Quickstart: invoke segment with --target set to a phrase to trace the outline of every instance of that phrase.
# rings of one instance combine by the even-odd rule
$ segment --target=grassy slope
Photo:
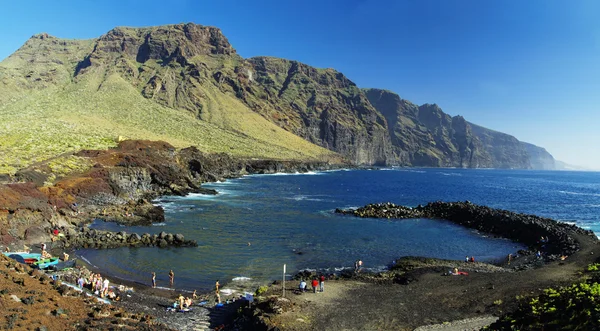
[[[178,147],[196,146],[205,152],[224,152],[243,157],[286,159],[306,159],[335,157],[333,153],[310,143],[272,124],[248,108],[234,97],[208,87],[203,90],[209,97],[207,112],[211,114],[211,123],[199,120],[191,113],[185,110],[168,108],[142,96],[138,90],[120,76],[101,69],[95,74],[86,74],[80,79],[74,80],[72,75],[76,63],[89,48],[92,42],[84,41],[64,45],[59,41],[58,46],[47,40],[30,40],[21,50],[0,64],[0,115],[4,119],[0,125],[0,173],[10,173],[35,162],[43,161],[66,152],[87,148],[105,148],[115,146],[118,138],[164,140]],[[54,55],[61,48],[69,50],[63,54]],[[49,52],[53,53],[52,58],[44,58]],[[43,79],[36,80],[37,75]]]

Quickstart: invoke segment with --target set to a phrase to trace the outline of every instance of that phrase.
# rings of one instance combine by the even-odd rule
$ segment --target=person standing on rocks
[[[170,285],[170,287],[173,287],[174,281],[174,273],[172,269],[171,269],[169,273]]]
[[[150,273],[152,274],[152,287],[155,288],[156,288],[156,276],[155,272]]]

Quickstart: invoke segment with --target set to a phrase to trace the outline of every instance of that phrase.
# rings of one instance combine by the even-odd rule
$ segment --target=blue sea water
[[[600,234],[600,173],[502,170],[393,168],[376,170],[346,170],[300,174],[257,175],[204,185],[221,193],[215,196],[194,194],[184,197],[164,197],[155,202],[165,208],[166,222],[149,227],[120,227],[112,223],[97,222],[93,225],[97,228],[143,233],[158,233],[164,231],[184,234],[186,238],[198,240],[199,248],[123,248],[108,250],[81,250],[77,254],[116,277],[149,284],[151,271],[156,271],[159,286],[168,284],[168,270],[174,269],[177,289],[209,290],[217,279],[231,288],[247,288],[281,277],[283,263],[287,265],[288,274],[303,269],[315,269],[333,271],[351,267],[356,259],[363,260],[366,267],[375,270],[382,269],[398,257],[412,255],[462,260],[467,255],[483,260],[500,259],[522,247],[505,239],[489,238],[475,232],[444,221],[423,219],[403,220],[363,219],[333,214],[335,208],[356,207],[375,202],[390,202],[411,206],[438,200],[447,201],[465,201],[572,222]]]

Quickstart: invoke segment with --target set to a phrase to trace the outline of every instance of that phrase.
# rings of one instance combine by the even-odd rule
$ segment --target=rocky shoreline
[[[316,170],[325,170],[349,166],[344,164],[331,164],[319,161],[305,161],[238,159],[225,154],[206,154],[193,147],[177,150],[167,143],[158,141],[123,141],[116,148],[107,150],[86,150],[73,154],[81,162],[93,165],[85,171],[54,179],[53,185],[47,185],[48,179],[53,176],[51,168],[44,164],[29,167],[20,171],[6,183],[0,186],[0,245],[18,248],[22,245],[38,244],[49,241],[51,231],[56,228],[77,230],[97,219],[115,222],[126,225],[148,225],[165,221],[162,207],[153,205],[151,201],[158,197],[168,195],[186,195],[190,193],[214,194],[218,192],[201,187],[202,183],[219,181],[251,174],[265,174],[281,172],[306,172]],[[69,239],[69,245],[98,247],[98,243],[92,243],[86,232],[76,240]],[[161,240],[128,237],[125,242],[133,241],[134,245],[165,245]],[[99,246],[114,247],[123,246],[121,238]],[[116,238],[119,233],[113,233],[111,237]],[[108,233],[100,237],[108,238]],[[187,242],[182,245],[195,245]]]
[[[581,278],[582,270],[590,264],[598,261],[594,254],[600,242],[594,233],[576,226],[533,215],[527,215],[473,204],[468,202],[434,202],[414,208],[387,203],[372,204],[356,209],[337,209],[336,213],[366,218],[406,219],[415,218],[443,219],[488,234],[513,240],[529,246],[527,250],[521,250],[517,259],[499,261],[495,264],[447,260],[423,257],[398,257],[387,271],[376,273],[360,273],[346,272],[326,278],[326,293],[333,288],[336,293],[332,296],[291,293],[281,298],[281,285],[278,281],[271,285],[252,308],[244,313],[238,322],[261,330],[366,329],[413,329],[427,325],[422,330],[436,329],[447,330],[478,329],[495,321],[500,316],[516,308],[517,298],[542,293],[545,288],[566,285]],[[293,290],[300,278],[311,279],[318,275],[313,272],[303,272],[296,275],[290,285]],[[468,272],[468,276],[446,276],[454,268]],[[538,250],[543,252],[541,258],[535,255]]]
[[[527,245],[532,250],[544,250],[546,260],[556,260],[562,257],[571,255],[580,249],[580,245],[573,234],[585,235],[598,240],[593,231],[583,229],[577,226],[534,215],[521,214],[474,204],[468,201],[462,202],[441,202],[431,202],[424,206],[420,205],[414,208],[387,203],[370,204],[356,209],[336,209],[336,213],[366,218],[408,219],[421,218],[441,219],[488,234],[512,240]]]

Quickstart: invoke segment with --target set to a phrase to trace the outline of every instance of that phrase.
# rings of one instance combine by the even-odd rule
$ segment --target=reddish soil
[[[95,298],[83,296],[78,292],[54,282],[44,273],[0,255],[0,329],[7,330],[112,330],[116,329],[125,330],[168,330],[169,328],[154,321],[152,317],[143,314],[131,313],[110,305],[102,304]]]

